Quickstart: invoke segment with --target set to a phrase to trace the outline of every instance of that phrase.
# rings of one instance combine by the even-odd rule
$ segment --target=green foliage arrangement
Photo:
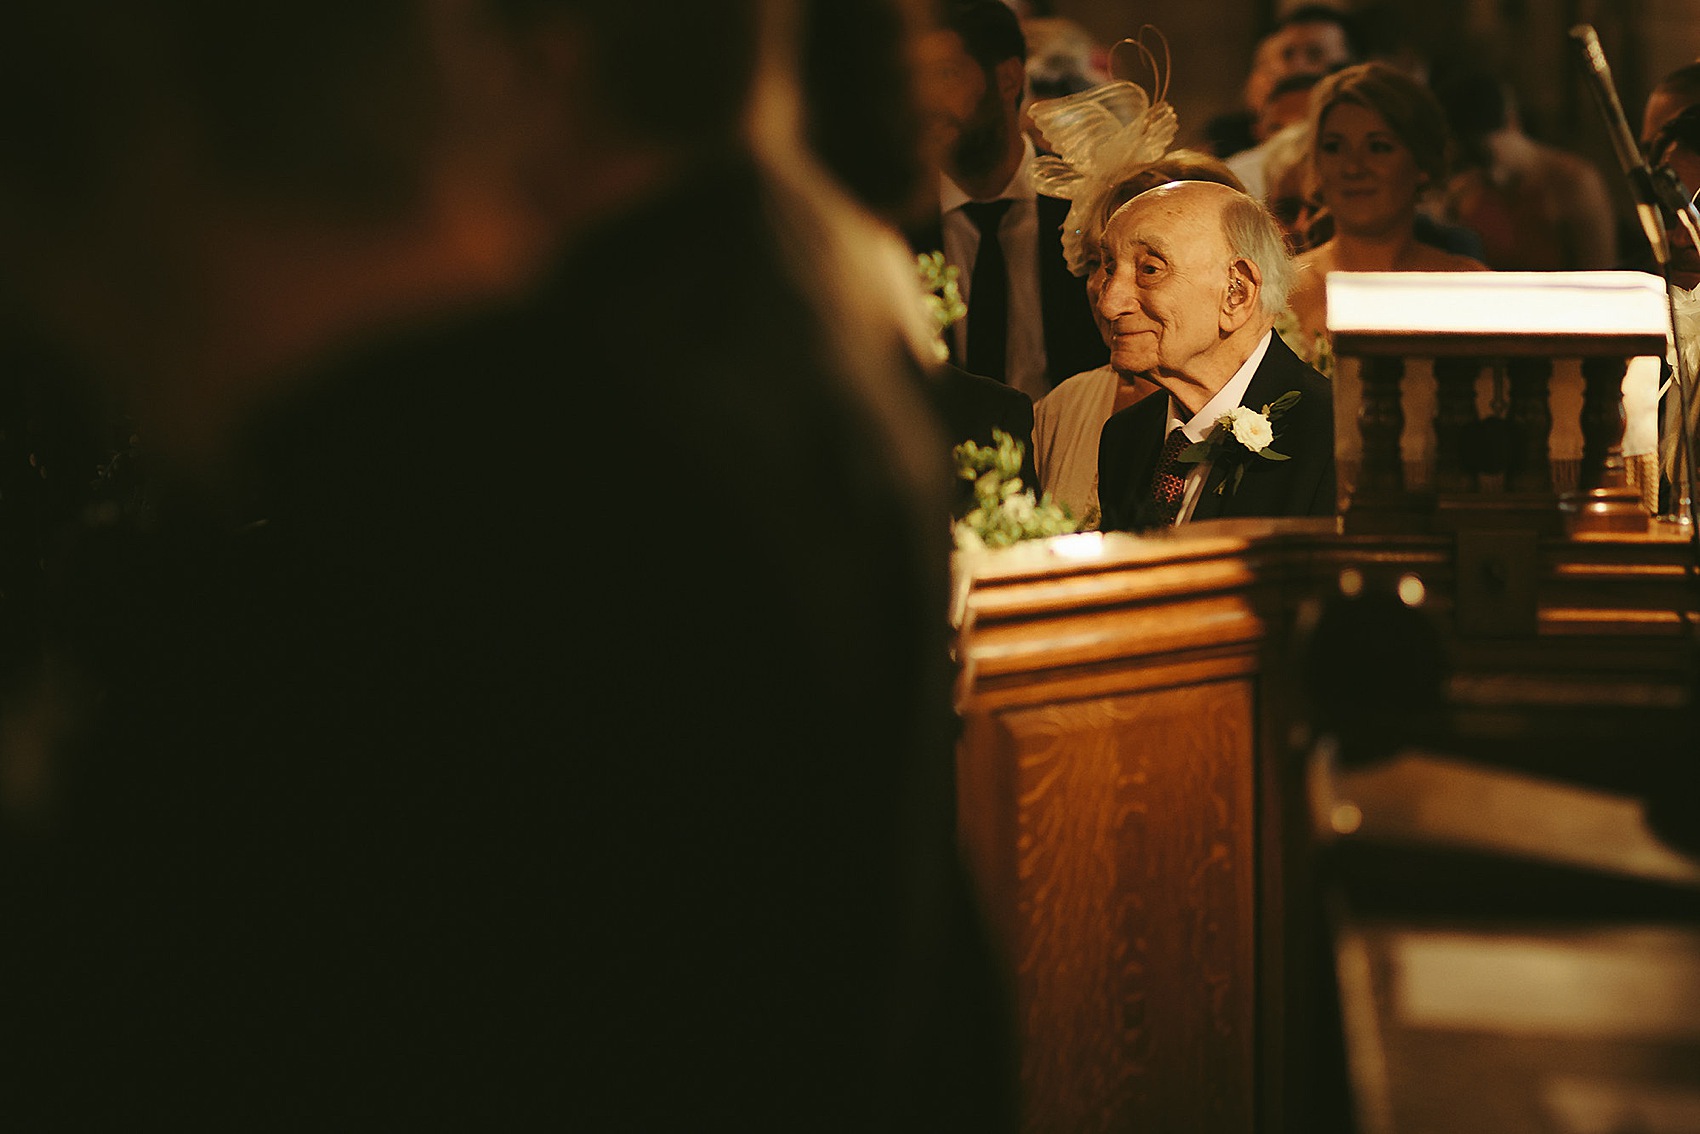
[[[958,268],[946,263],[942,251],[917,254],[917,270],[923,289],[928,312],[936,329],[934,349],[937,362],[948,360],[949,352],[943,338],[946,329],[966,315],[967,309],[961,298],[958,282]]]
[[[1079,524],[1066,507],[1052,500],[1049,494],[1037,499],[1033,491],[1024,487],[1019,475],[1024,454],[1024,446],[1002,430],[993,430],[993,446],[984,446],[969,440],[952,450],[959,477],[973,482],[976,506],[953,526],[956,546],[963,550],[1006,547],[1023,541],[1077,532]]]

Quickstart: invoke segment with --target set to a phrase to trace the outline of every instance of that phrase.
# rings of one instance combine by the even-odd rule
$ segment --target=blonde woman
[[[1488,271],[1481,261],[1424,242],[1417,235],[1419,201],[1429,189],[1445,185],[1450,140],[1443,112],[1431,93],[1420,82],[1385,64],[1373,62],[1350,67],[1324,78],[1313,90],[1309,120],[1312,140],[1308,168],[1314,196],[1332,221],[1331,237],[1298,257],[1291,307],[1305,342],[1313,342],[1326,331],[1325,278],[1333,271]]]

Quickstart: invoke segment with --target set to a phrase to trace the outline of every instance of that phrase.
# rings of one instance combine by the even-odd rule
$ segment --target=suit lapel
[[[1232,473],[1222,464],[1214,465],[1206,480],[1204,491],[1194,509],[1193,519],[1200,520],[1257,514],[1279,478],[1270,476],[1282,463],[1252,457],[1239,486],[1226,488],[1219,495],[1216,490]],[[1297,388],[1287,364],[1289,358],[1297,364],[1297,359],[1276,332],[1239,405],[1259,411],[1292,389]],[[1278,437],[1274,446],[1275,452],[1283,452]]]
[[[1159,391],[1112,416],[1103,429],[1103,442],[1100,449],[1100,472],[1099,497],[1106,517],[1125,528],[1135,527],[1149,510],[1153,477],[1161,450],[1167,416],[1168,395]]]

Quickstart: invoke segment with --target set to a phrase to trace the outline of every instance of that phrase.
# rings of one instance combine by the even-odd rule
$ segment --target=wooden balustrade
[[[1624,432],[1622,384],[1630,357],[1663,352],[1663,340],[1650,334],[1572,335],[1487,335],[1461,332],[1412,334],[1345,333],[1334,339],[1337,357],[1361,359],[1361,473],[1345,512],[1346,530],[1364,532],[1491,526],[1556,532],[1561,524],[1574,535],[1645,531],[1650,517],[1638,491],[1629,484],[1622,448]],[[1408,492],[1401,463],[1402,389],[1408,356],[1435,359],[1435,465],[1432,491]],[[1580,358],[1585,384],[1581,426],[1583,449],[1577,489],[1561,499],[1554,497],[1550,440],[1553,425],[1550,388],[1554,358]],[[1490,422],[1478,417],[1475,385],[1485,360],[1503,364],[1509,379],[1509,416]],[[1470,438],[1488,423],[1500,427],[1508,440],[1500,484],[1490,487],[1481,467],[1472,467]]]

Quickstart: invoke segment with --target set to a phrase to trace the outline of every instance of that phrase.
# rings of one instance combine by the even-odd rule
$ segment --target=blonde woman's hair
[[[1442,185],[1448,174],[1451,140],[1443,110],[1433,94],[1421,82],[1384,63],[1372,62],[1348,67],[1322,78],[1313,89],[1308,119],[1311,141],[1310,162],[1310,192],[1314,196],[1317,189],[1316,161],[1322,126],[1329,112],[1342,103],[1350,103],[1375,112],[1410,151],[1418,167],[1432,185]]]

